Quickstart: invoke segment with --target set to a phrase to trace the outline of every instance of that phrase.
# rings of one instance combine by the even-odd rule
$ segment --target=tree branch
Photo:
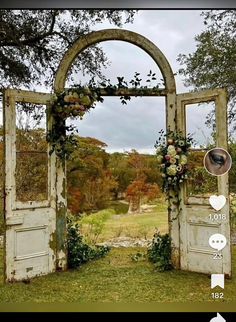
[[[4,41],[0,43],[2,47],[3,46],[14,46],[16,47],[24,45],[33,45],[41,40],[42,40],[52,34],[53,34],[53,30],[55,25],[56,19],[57,14],[58,16],[58,12],[56,9],[54,12],[53,10],[52,20],[50,25],[49,30],[43,33],[31,38],[23,40],[18,39],[17,41],[9,40],[11,41]]]

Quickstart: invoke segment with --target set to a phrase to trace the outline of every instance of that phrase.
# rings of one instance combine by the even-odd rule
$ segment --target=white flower
[[[168,156],[169,154],[172,158],[173,157],[177,154],[174,146],[173,145],[169,145],[167,150],[168,152]]]
[[[73,96],[76,100],[77,98],[78,100],[79,96],[76,91],[75,93],[74,91]]]
[[[168,151],[175,150],[175,147],[173,145],[169,145],[168,147]]]
[[[185,144],[186,143],[182,140],[179,140],[179,146],[184,146]]]
[[[183,165],[187,164],[187,159],[186,155],[182,155],[180,156],[180,160],[179,160],[181,165]]]
[[[64,98],[64,102],[69,102],[70,98],[68,95],[65,95]]]
[[[175,164],[176,163],[176,159],[173,157],[171,157],[169,161],[171,164]]]
[[[176,165],[173,164],[171,165],[167,168],[167,174],[171,176],[175,176],[177,172]]]
[[[178,172],[182,171],[182,166],[180,165],[177,166],[177,171],[180,171]]]

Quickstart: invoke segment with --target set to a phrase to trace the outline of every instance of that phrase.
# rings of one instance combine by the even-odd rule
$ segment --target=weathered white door
[[[45,110],[51,95],[49,94],[26,91],[7,89],[4,95],[5,164],[5,221],[6,225],[5,240],[5,281],[22,280],[54,271],[56,266],[55,245],[56,216],[55,159],[54,154],[49,155],[49,146],[39,138],[40,132],[45,141],[45,130],[43,135],[43,131],[37,128],[32,132],[29,131],[28,138],[19,129],[16,118],[16,111],[19,104],[29,103],[43,106]],[[19,114],[22,122],[25,122],[23,114]],[[35,133],[35,140],[32,133]],[[28,140],[26,145],[24,140]],[[48,122],[46,120],[45,127]]]
[[[216,181],[214,194],[223,195],[226,197],[226,204],[220,211],[216,211],[210,206],[209,199],[209,195],[204,194],[195,196],[189,194],[188,182],[180,191],[180,197],[181,201],[179,218],[180,236],[180,269],[205,273],[223,273],[227,276],[231,276],[231,259],[230,226],[229,203],[229,198],[228,173],[221,176],[214,177],[215,183]],[[178,129],[183,131],[186,135],[186,110],[191,104],[195,104],[207,102],[213,102],[215,106],[216,136],[216,146],[227,150],[227,100],[225,90],[221,89],[209,90],[193,93],[188,93],[177,95],[177,123]],[[209,246],[209,237],[216,233],[223,234],[227,240],[227,245],[222,251],[218,252]],[[210,176],[204,168],[204,175]],[[206,152],[204,150],[203,157]]]

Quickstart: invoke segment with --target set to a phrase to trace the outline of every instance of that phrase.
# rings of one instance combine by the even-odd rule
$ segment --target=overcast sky
[[[97,138],[104,142],[108,145],[107,151],[125,151],[133,149],[146,153],[154,153],[154,146],[159,130],[165,128],[165,97],[160,97],[132,98],[130,102],[126,105],[122,105],[118,97],[105,97],[104,103],[96,105],[96,108],[87,113],[82,121],[76,121],[81,136],[88,136]],[[174,73],[177,73],[180,67],[181,67],[177,61],[178,54],[183,53],[187,54],[195,51],[196,45],[194,37],[204,29],[203,19],[199,14],[203,11],[197,10],[140,10],[135,16],[134,23],[124,25],[125,29],[137,32],[150,40],[163,52],[170,64]],[[106,77],[111,79],[114,84],[117,82],[116,76],[124,76],[126,80],[132,79],[135,72],[141,73],[141,77],[145,80],[147,79],[146,75],[151,70],[160,75],[160,72],[150,56],[138,47],[126,42],[118,41],[108,41],[99,44],[104,50],[111,64],[108,68],[103,70]],[[206,116],[209,111],[209,106],[204,105],[199,107],[195,106],[188,110],[187,117],[188,132],[194,133],[200,144],[207,144],[210,132],[204,124]],[[184,87],[183,81],[177,74],[176,79],[177,93],[187,92],[191,89]],[[108,23],[103,23],[94,28],[98,30],[108,28],[114,28]],[[38,90],[43,91],[42,87]]]
[[[154,144],[158,136],[158,131],[165,127],[165,101],[164,97],[147,98],[132,98],[130,102],[124,106],[120,103],[119,98],[105,97],[103,104],[97,104],[96,108],[86,115],[83,120],[77,122],[80,135],[95,137],[105,142],[108,146],[107,151],[125,151],[134,148],[141,152],[150,153],[154,152]],[[141,34],[153,42],[161,50],[168,60],[175,74],[180,67],[176,59],[179,53],[189,53],[194,51],[196,44],[193,37],[204,29],[203,19],[200,15],[201,11],[197,10],[141,10],[135,15],[134,23],[125,25],[124,28]],[[124,76],[127,81],[131,79],[136,71],[141,73],[145,81],[147,73],[151,70],[160,74],[159,70],[151,58],[142,50],[136,46],[122,41],[110,41],[101,43],[101,44],[112,64],[103,73],[116,84],[116,76]],[[209,130],[205,128],[204,121],[209,109],[205,104],[204,108],[195,106],[189,110],[188,117],[188,131],[196,133],[199,143],[206,144],[209,136]],[[186,92],[191,89],[183,86],[183,81],[177,74],[176,79],[177,93]],[[97,30],[111,27],[108,23],[104,23],[96,28]]]

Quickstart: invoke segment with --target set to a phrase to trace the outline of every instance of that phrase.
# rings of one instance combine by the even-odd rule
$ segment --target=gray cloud
[[[78,123],[79,133],[84,136],[93,136],[107,143],[109,151],[118,151],[129,150],[133,148],[143,152],[154,152],[153,146],[158,135],[158,131],[165,127],[165,113],[164,98],[132,98],[127,106],[122,106],[118,98],[106,97],[104,103],[100,104],[80,121]],[[133,24],[125,25],[125,29],[131,30],[139,33],[146,37],[157,45],[167,58],[174,72],[177,72],[180,67],[176,60],[178,53],[188,53],[194,51],[196,45],[194,39],[195,35],[201,32],[203,28],[203,20],[200,16],[201,11],[197,10],[145,10],[138,13]],[[117,76],[124,76],[128,80],[132,78],[135,71],[140,72],[144,80],[150,69],[160,75],[160,71],[150,57],[143,51],[134,45],[119,41],[101,42],[101,45],[111,62],[110,66],[103,73],[115,83]],[[191,132],[195,132],[199,140],[204,143],[204,137],[198,130],[199,124],[204,128],[204,117],[198,112],[191,111],[192,120],[198,120],[198,123],[190,122],[190,127],[193,127]],[[178,75],[176,76],[177,92],[185,92],[190,90],[185,88],[182,81]],[[106,23],[98,26],[97,29],[110,28],[110,24]],[[205,128],[205,133],[209,136],[209,130]]]
[[[80,135],[95,137],[107,143],[109,151],[118,151],[129,150],[133,148],[143,152],[154,152],[153,146],[157,138],[159,129],[165,128],[165,107],[164,98],[132,98],[127,106],[122,106],[118,98],[106,97],[103,104],[98,104],[95,109],[86,115],[82,121],[76,121]],[[125,25],[125,29],[137,32],[146,37],[158,46],[167,58],[174,72],[177,72],[180,67],[176,60],[178,53],[186,53],[193,52],[196,46],[194,39],[195,35],[200,33],[204,27],[202,18],[199,10],[142,10],[138,12],[133,24]],[[119,41],[108,41],[100,44],[107,54],[111,64],[104,72],[107,78],[110,78],[112,82],[116,82],[116,76],[124,76],[127,80],[131,79],[136,71],[140,72],[144,80],[150,69],[160,75],[158,68],[150,57],[143,51],[134,45]],[[201,143],[206,143],[198,128],[204,128],[204,121],[205,115],[198,111],[196,112],[191,112],[192,122],[190,122],[191,132],[195,132]],[[184,87],[183,82],[178,75],[176,77],[177,93],[190,91]],[[97,30],[112,27],[109,23],[96,25]],[[209,136],[209,129],[205,129],[205,133]],[[76,77],[81,80],[81,74]],[[41,87],[39,90],[44,91]]]

